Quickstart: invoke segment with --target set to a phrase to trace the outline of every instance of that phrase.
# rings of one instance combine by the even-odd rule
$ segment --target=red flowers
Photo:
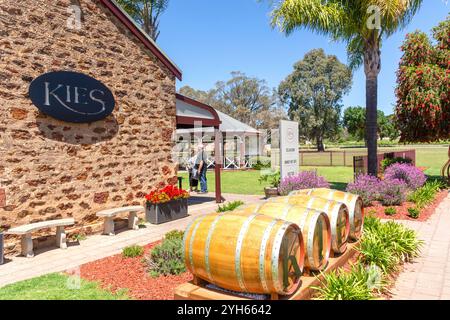
[[[189,194],[186,190],[180,189],[177,187],[172,185],[168,185],[162,189],[160,189],[151,192],[147,195],[145,197],[148,203],[149,202],[155,204],[166,203],[172,200],[185,199],[189,198]]]

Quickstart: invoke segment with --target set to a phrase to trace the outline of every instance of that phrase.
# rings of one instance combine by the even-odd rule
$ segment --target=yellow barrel
[[[313,197],[304,195],[277,197],[267,200],[270,202],[280,203],[292,205],[296,205],[311,209],[322,211],[328,215],[331,227],[332,249],[335,254],[340,254],[345,252],[347,248],[348,239],[350,226],[349,221],[349,214],[347,206],[342,203],[317,197]]]
[[[305,257],[305,268],[314,271],[320,271],[327,267],[330,254],[331,244],[331,230],[329,218],[323,211],[314,210],[299,206],[286,205],[282,203],[266,202],[262,204],[252,204],[247,206],[242,209],[238,209],[235,213],[240,213],[253,214],[257,213],[266,215],[271,217],[278,218],[295,223],[299,226],[302,232],[306,250]]]
[[[291,192],[290,195],[302,194],[306,194],[311,196],[324,198],[330,200],[334,200],[346,204],[349,210],[350,226],[350,238],[355,241],[359,239],[362,233],[364,221],[364,211],[363,202],[360,196],[346,192],[345,192],[323,188],[319,188],[315,189],[301,190]]]
[[[296,224],[258,214],[251,215],[216,213],[197,218],[186,229],[183,242],[183,252],[186,266],[193,275],[225,289],[242,292],[265,294],[277,293],[281,295],[289,295],[296,291],[299,285],[304,263],[304,243],[300,229]]]

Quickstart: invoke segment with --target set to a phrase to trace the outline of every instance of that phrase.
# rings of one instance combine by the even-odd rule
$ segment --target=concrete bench
[[[56,227],[56,245],[62,249],[67,249],[66,239],[66,235],[64,227],[73,225],[75,224],[75,220],[71,218],[66,219],[52,220],[35,223],[24,225],[10,229],[5,234],[18,235],[22,236],[21,242],[22,254],[28,258],[34,257],[33,245],[32,236],[32,232],[34,232],[43,229]]]
[[[114,218],[118,215],[125,212],[129,212],[128,221],[128,225],[129,229],[137,230],[139,229],[138,222],[138,218],[137,213],[145,210],[143,206],[130,206],[128,207],[124,207],[105,210],[101,211],[96,214],[99,217],[105,218],[104,229],[104,234],[108,235],[113,236],[115,235],[114,226]]]

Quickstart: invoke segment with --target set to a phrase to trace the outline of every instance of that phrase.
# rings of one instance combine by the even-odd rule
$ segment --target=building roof
[[[115,0],[100,0],[101,3],[111,11],[113,15],[117,17],[120,22],[126,27],[141,41],[143,45],[151,51],[174,75],[174,76],[180,80],[182,80],[182,72],[176,64],[165,54],[149,36],[148,34],[144,32],[140,26],[135,22],[133,18],[128,15],[119,4],[117,4]]]
[[[235,119],[228,115],[215,109],[210,106],[187,97],[180,94],[176,94],[176,104],[177,124],[180,129],[181,127],[190,129],[195,127],[196,122],[201,122],[203,127],[219,127],[220,131],[225,132],[242,133],[259,134],[258,130],[240,121]]]
[[[256,129],[224,113],[217,110],[216,110],[222,123],[221,123],[220,127],[220,131],[225,132],[246,133],[252,133],[256,134],[260,132]]]

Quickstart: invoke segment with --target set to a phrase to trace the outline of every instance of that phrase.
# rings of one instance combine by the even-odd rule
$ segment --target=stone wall
[[[51,219],[74,217],[78,227],[99,225],[95,215],[98,210],[118,206],[142,204],[144,194],[154,187],[176,182],[176,166],[171,160],[172,143],[171,138],[176,122],[175,85],[175,76],[117,20],[102,4],[94,0],[48,0],[42,1],[24,0],[0,0],[0,199],[0,226],[6,229],[17,225]],[[59,121],[40,113],[27,96],[30,81],[44,73],[59,70],[69,70],[85,73],[104,83],[114,94],[116,101],[114,113],[104,120],[90,124],[72,124]],[[67,22],[71,15],[67,8],[74,3],[82,4],[82,29],[78,30],[69,28]],[[13,247],[17,239],[10,237]]]

